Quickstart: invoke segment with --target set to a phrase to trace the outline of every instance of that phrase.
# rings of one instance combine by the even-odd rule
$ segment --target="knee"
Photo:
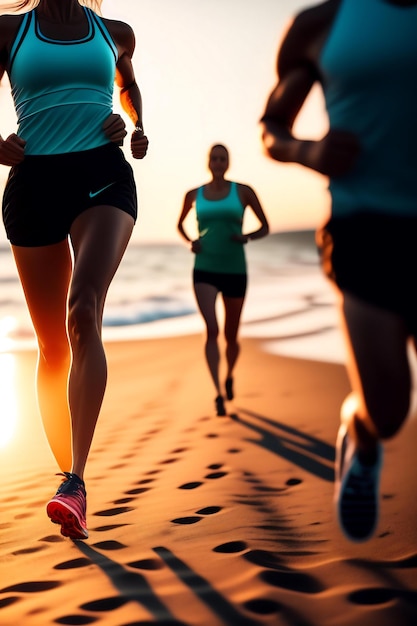
[[[39,348],[40,360],[49,370],[57,372],[63,369],[67,369],[70,361],[70,351],[68,339],[65,329],[60,338],[54,337],[52,341],[44,342],[39,342]]]
[[[97,332],[98,325],[97,304],[97,300],[93,293],[85,293],[71,295],[69,300],[68,313],[68,332],[72,346],[82,343],[84,339],[91,335],[92,332]]]
[[[232,347],[239,348],[239,344],[236,333],[234,332],[228,332],[226,329],[225,334],[225,339],[228,346],[228,347]]]
[[[217,340],[219,333],[219,329],[217,325],[218,324],[208,324],[206,328],[207,334],[207,341],[217,341]]]

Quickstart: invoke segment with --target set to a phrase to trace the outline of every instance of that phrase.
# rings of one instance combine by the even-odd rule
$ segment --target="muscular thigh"
[[[57,244],[43,247],[28,247],[12,246],[13,253],[29,311],[39,342],[44,344],[55,341],[66,341],[66,310],[68,290],[71,277],[72,261],[67,240]]]

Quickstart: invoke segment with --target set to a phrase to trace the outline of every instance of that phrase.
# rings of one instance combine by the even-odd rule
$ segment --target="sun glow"
[[[17,321],[14,317],[9,315],[4,317],[5,318],[0,319],[0,353],[9,351],[13,346],[13,341],[10,336],[17,327]]]
[[[14,355],[8,353],[0,354],[0,396],[1,400],[0,415],[0,449],[6,447],[12,439],[15,433],[17,425],[17,420],[18,412],[15,380],[16,374],[16,361]]]

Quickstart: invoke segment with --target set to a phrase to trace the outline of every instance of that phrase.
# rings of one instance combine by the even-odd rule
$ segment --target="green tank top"
[[[113,90],[117,58],[117,49],[101,18],[92,11],[83,6],[89,31],[81,40],[54,40],[46,37],[41,31],[35,9],[25,14],[11,50],[8,72],[12,89],[12,94],[18,119],[18,135],[27,141],[25,155],[49,155],[88,150],[106,144],[109,140],[102,129],[103,122],[113,111]]]
[[[198,188],[196,198],[196,210],[201,248],[201,252],[195,255],[195,269],[214,272],[244,274],[246,273],[246,263],[244,245],[231,239],[232,235],[242,233],[243,214],[245,209],[239,197],[236,183],[231,181],[229,193],[226,197],[220,200],[209,200],[204,197],[204,187]]]
[[[353,132],[361,141],[361,153],[353,169],[346,174],[330,179],[333,216],[342,217],[361,211],[384,213],[388,215],[417,216],[416,174],[417,170],[417,134],[415,97],[410,94],[417,84],[417,5],[405,7],[381,0],[342,0],[337,14],[321,54],[320,62],[327,109],[331,127]]]

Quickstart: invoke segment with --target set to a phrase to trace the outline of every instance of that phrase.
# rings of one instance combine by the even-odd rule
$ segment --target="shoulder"
[[[105,18],[101,18],[103,22],[116,44],[127,51],[131,57],[135,48],[135,37],[134,32],[130,25],[124,22]]]
[[[235,183],[236,190],[240,193],[247,195],[251,195],[255,194],[255,192],[253,188],[247,184],[235,182],[234,185]]]
[[[195,200],[197,196],[198,191],[202,188],[200,187],[196,187],[198,188],[194,188],[188,191],[187,192],[185,196],[185,200],[191,203],[193,203]]]
[[[238,192],[242,192],[247,193],[245,192],[251,191],[251,187],[248,185],[247,184],[234,181],[231,181],[232,183],[235,187]]]
[[[290,72],[301,64],[310,63],[312,59],[312,55],[311,51],[316,47],[317,42],[321,40],[330,27],[337,12],[342,0],[328,0],[319,4],[304,10],[297,14],[291,22],[283,39],[278,56],[278,72],[280,77],[284,77],[286,73]]]
[[[256,193],[252,187],[246,184],[242,183],[236,183],[236,189],[239,197],[242,202],[245,206],[253,204],[257,199]]]

